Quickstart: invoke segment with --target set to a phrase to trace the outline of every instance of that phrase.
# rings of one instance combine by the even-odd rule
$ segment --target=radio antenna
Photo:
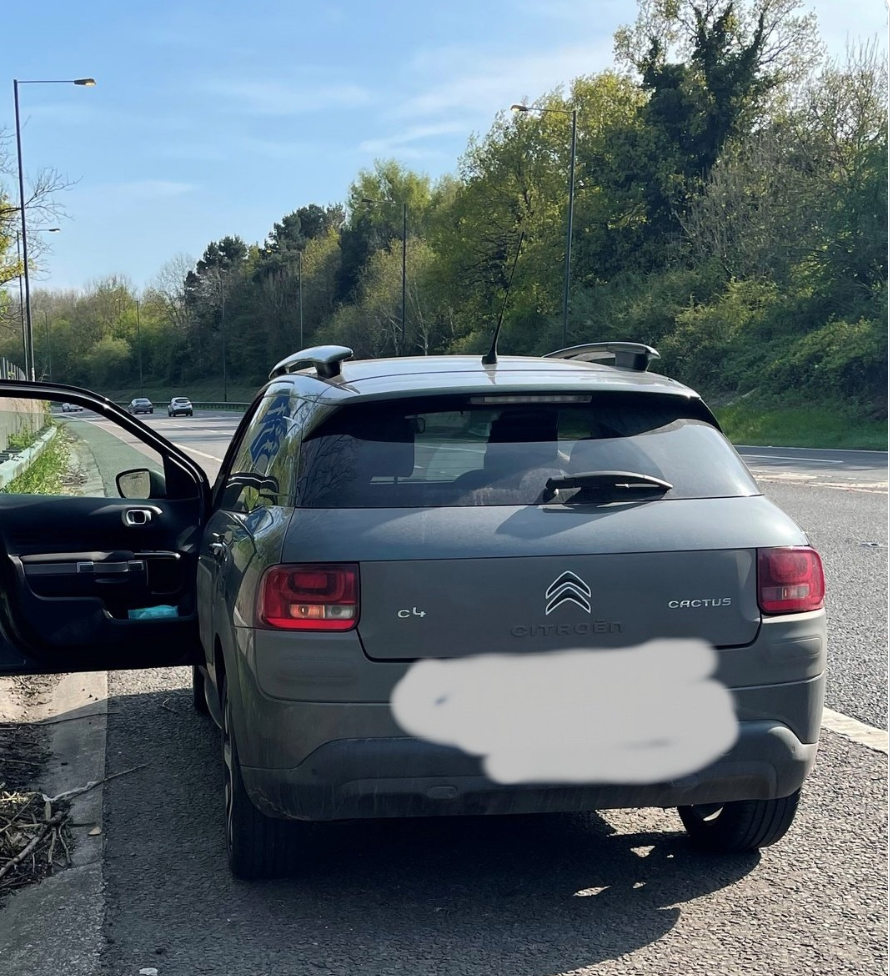
[[[522,230],[518,243],[508,282],[505,291],[501,310],[497,322],[491,345],[487,353],[482,357],[482,365],[495,365],[497,362],[497,345],[500,332],[512,282],[525,234]]]

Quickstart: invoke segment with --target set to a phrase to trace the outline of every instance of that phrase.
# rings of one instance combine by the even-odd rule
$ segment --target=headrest
[[[403,417],[381,420],[352,429],[353,435],[367,443],[363,453],[363,473],[368,479],[379,476],[407,478],[414,474],[415,462],[415,428],[409,420]]]
[[[653,470],[653,464],[644,451],[629,438],[605,438],[593,437],[577,441],[572,449],[568,464],[569,470],[576,472],[605,469],[614,470],[628,470],[662,476],[658,471]]]
[[[485,471],[506,473],[548,466],[555,461],[557,454],[558,416],[556,412],[527,410],[523,411],[508,410],[492,423],[484,463]]]
[[[558,430],[558,414],[554,411],[539,411],[529,410],[521,411],[507,410],[491,423],[489,443],[556,441]]]

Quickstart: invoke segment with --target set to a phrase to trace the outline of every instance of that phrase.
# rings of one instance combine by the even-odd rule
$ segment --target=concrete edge
[[[18,973],[64,971],[67,976],[95,976],[104,943],[105,912],[102,821],[103,811],[103,786],[99,785],[72,800],[70,822],[72,836],[71,869],[62,869],[37,884],[10,895],[2,910],[3,945],[2,954],[5,971]],[[63,674],[50,700],[33,713],[33,721],[58,721],[52,728],[51,755],[40,778],[43,790],[49,797],[105,778],[107,715],[107,672]]]
[[[107,671],[66,674],[62,677],[42,718],[49,720],[59,717],[73,719],[54,726],[51,741],[51,757],[43,774],[44,792],[51,796],[103,779],[105,774],[107,721]],[[101,834],[89,835],[92,829],[102,827],[103,787],[98,786],[72,799],[70,821],[74,844],[72,868],[102,860],[103,838]]]
[[[58,428],[52,425],[48,430],[41,434],[37,441],[15,458],[0,463],[0,487],[4,486],[18,477],[28,468],[35,458],[39,456],[56,433]]]

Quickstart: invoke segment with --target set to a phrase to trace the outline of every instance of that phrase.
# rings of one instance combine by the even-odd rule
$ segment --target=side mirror
[[[127,499],[141,499],[162,498],[166,497],[166,486],[164,476],[155,471],[147,469],[134,469],[118,474],[116,480],[118,491],[121,497]]]

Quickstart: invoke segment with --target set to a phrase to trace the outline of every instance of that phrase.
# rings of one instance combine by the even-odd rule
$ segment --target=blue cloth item
[[[140,619],[163,618],[178,617],[178,607],[167,605],[149,607],[129,610],[128,615],[128,619]]]

